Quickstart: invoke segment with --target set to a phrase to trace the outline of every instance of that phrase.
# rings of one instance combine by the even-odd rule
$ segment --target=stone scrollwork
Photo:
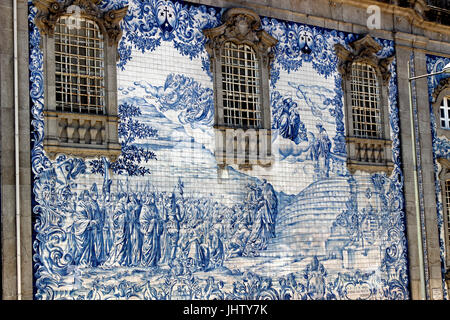
[[[222,18],[223,22],[221,26],[215,28],[203,30],[204,34],[209,40],[206,44],[206,49],[213,60],[225,41],[230,41],[248,44],[252,46],[260,57],[263,64],[268,69],[273,58],[273,54],[270,49],[277,44],[278,41],[261,28],[261,21],[258,15],[249,9],[237,8],[232,8],[225,12]]]
[[[33,0],[33,4],[38,8],[38,12],[35,18],[35,23],[41,33],[52,36],[58,18],[67,13],[67,9],[71,6],[79,6],[81,15],[86,16],[94,20],[102,31],[108,38],[108,42],[110,46],[117,45],[122,35],[121,29],[119,25],[121,20],[124,18],[127,13],[128,7],[115,10],[111,10],[103,13],[98,6],[100,0],[66,0],[62,2],[58,2],[57,0]]]

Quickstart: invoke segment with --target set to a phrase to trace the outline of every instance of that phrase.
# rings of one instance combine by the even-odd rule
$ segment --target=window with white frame
[[[450,96],[448,96],[443,98],[440,107],[440,127],[444,129],[450,129]]]

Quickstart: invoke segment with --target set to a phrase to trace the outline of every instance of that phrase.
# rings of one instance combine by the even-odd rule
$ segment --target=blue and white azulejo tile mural
[[[36,11],[30,1],[30,73],[33,125],[32,161],[34,206],[34,295],[36,299],[409,299],[404,214],[403,177],[400,167],[396,72],[395,62],[390,66],[389,99],[390,123],[395,167],[391,175],[359,173],[352,175],[346,169],[346,159],[343,94],[334,46],[337,42],[345,46],[361,36],[312,26],[262,17],[262,27],[279,41],[274,50],[270,87],[274,164],[268,168],[255,166],[245,171],[230,166],[219,171],[215,156],[213,83],[202,30],[220,25],[223,9],[178,2],[150,0],[104,1],[103,8],[130,6],[122,24],[123,36],[119,46],[120,58],[118,62],[119,134],[123,153],[116,162],[109,163],[104,159],[77,159],[61,155],[51,162],[43,150],[43,54],[39,46],[40,35],[33,22]],[[378,54],[382,57],[394,54],[393,42],[377,39],[383,48]]]

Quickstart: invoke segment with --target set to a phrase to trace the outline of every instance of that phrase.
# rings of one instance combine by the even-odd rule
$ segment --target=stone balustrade
[[[120,143],[116,140],[107,137],[117,137],[117,116],[97,115],[63,112],[45,111],[45,127],[46,129],[44,141],[44,148],[50,158],[54,158],[57,154],[62,153],[83,158],[104,156],[113,160],[117,158],[121,151]]]
[[[382,171],[390,174],[393,168],[392,157],[392,143],[390,140],[349,137],[347,138],[348,150],[347,166],[351,172],[355,172],[357,170],[372,172]]]

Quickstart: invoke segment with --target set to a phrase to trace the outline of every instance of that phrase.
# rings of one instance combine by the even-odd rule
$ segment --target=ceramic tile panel
[[[123,36],[119,46],[120,59],[118,63],[119,134],[123,153],[116,162],[110,163],[103,158],[82,160],[61,155],[52,162],[43,151],[43,54],[39,46],[40,35],[33,22],[36,11],[30,1],[30,75],[33,123],[32,165],[34,206],[34,298],[39,299],[403,299],[409,299],[404,213],[403,176],[400,165],[396,62],[390,65],[389,106],[394,165],[392,174],[349,173],[346,168],[346,158],[343,95],[334,44],[346,45],[362,36],[262,16],[262,28],[278,40],[271,69],[270,98],[274,163],[270,168],[254,166],[249,171],[230,165],[221,171],[215,157],[213,81],[202,29],[219,26],[224,9],[173,1],[143,0],[103,1],[102,8],[129,6],[128,14],[122,22]],[[383,48],[378,55],[386,58],[394,53],[394,42],[376,38]],[[306,43],[301,40],[306,33],[314,40]]]

